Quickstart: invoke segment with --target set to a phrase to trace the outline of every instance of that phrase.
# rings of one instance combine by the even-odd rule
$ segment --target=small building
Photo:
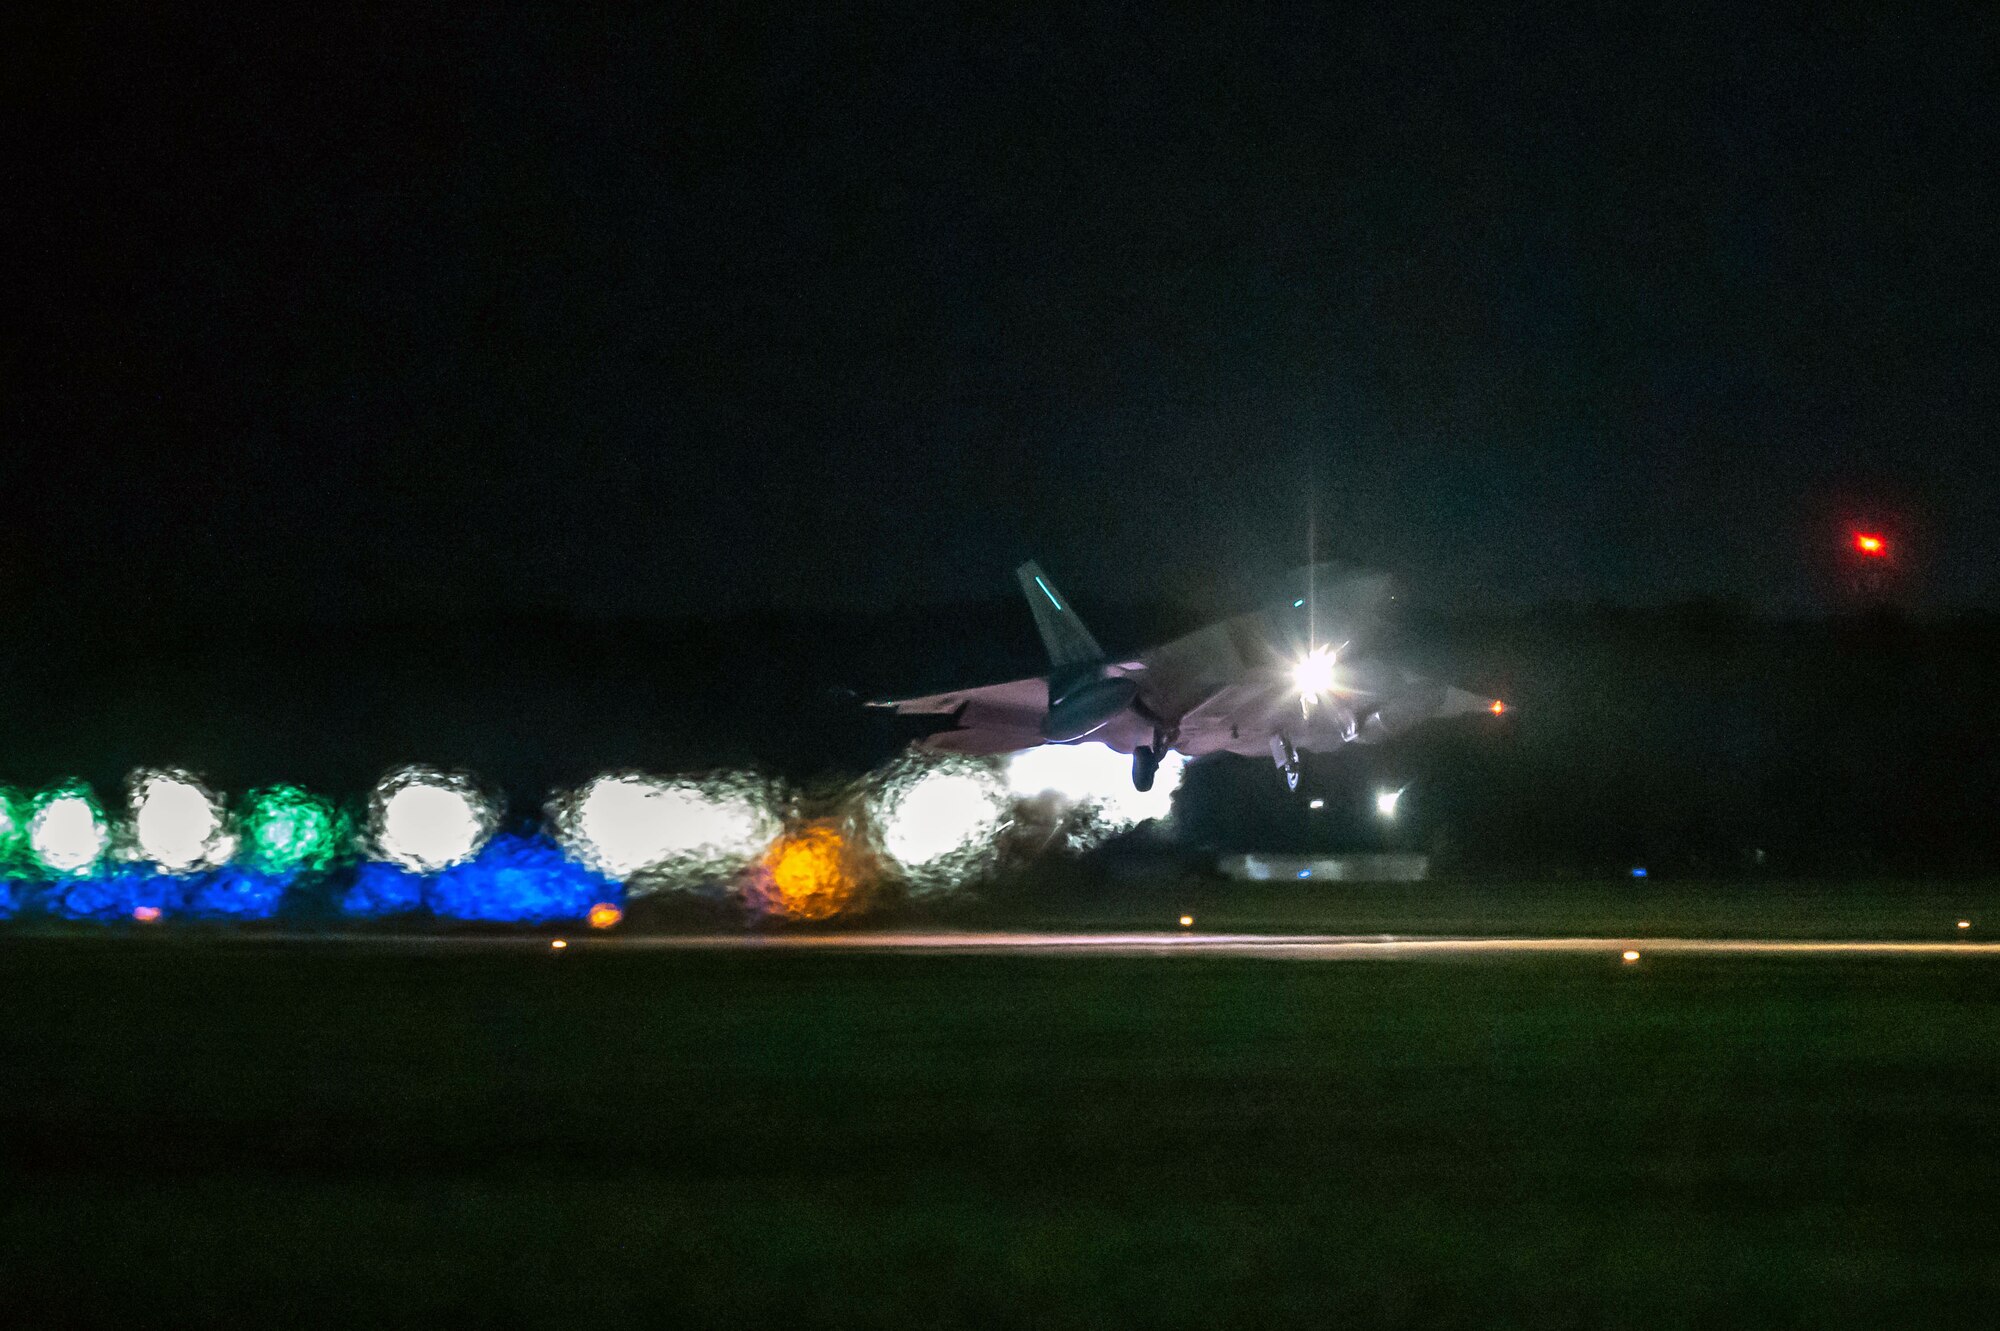
[[[1227,877],[1241,881],[1298,880],[1355,883],[1420,882],[1428,877],[1429,856],[1405,853],[1365,853],[1327,856],[1267,854],[1252,853],[1226,856],[1219,861],[1219,870]]]

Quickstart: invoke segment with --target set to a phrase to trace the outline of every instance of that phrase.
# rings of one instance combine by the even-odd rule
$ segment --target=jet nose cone
[[[1448,687],[1437,715],[1443,717],[1486,713],[1494,715],[1503,715],[1512,711],[1511,706],[1500,699],[1480,696],[1455,687]]]

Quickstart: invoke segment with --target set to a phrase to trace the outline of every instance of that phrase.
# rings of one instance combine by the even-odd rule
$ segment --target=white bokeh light
[[[32,853],[42,866],[57,874],[76,874],[90,869],[104,854],[109,838],[104,818],[90,798],[78,790],[56,796],[40,806],[29,821],[29,837]]]
[[[957,852],[985,845],[1007,824],[1007,787],[989,770],[969,769],[929,771],[887,795],[876,812],[884,851],[907,868],[923,868]]]
[[[1007,789],[1018,799],[1055,798],[1068,805],[1089,807],[1100,819],[1118,830],[1151,819],[1165,819],[1171,812],[1171,800],[1184,772],[1185,756],[1171,750],[1162,756],[1151,791],[1140,792],[1132,786],[1132,758],[1096,741],[1070,745],[1045,745],[1011,755],[1004,766]]]
[[[484,843],[496,823],[496,812],[466,778],[411,768],[388,778],[378,787],[372,808],[374,843],[383,857],[415,872],[435,872],[472,858]]]
[[[593,780],[560,817],[563,840],[573,853],[601,871],[620,878],[678,865],[693,869],[726,868],[759,854],[779,832],[779,820],[744,782],[668,780],[635,775],[609,775]]]
[[[167,871],[177,873],[212,866],[227,860],[235,845],[228,834],[219,801],[194,778],[181,772],[149,772],[140,774],[133,780],[131,802],[133,834],[141,854]]]

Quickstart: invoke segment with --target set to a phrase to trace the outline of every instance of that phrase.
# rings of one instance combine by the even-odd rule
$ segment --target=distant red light
[[[1876,558],[1885,557],[1888,552],[1888,544],[1885,537],[1876,533],[1856,533],[1853,542],[1855,550],[1862,555]]]
[[[1496,716],[1505,714],[1507,707],[1503,701],[1499,700],[1494,700],[1489,707],[1490,712]]]

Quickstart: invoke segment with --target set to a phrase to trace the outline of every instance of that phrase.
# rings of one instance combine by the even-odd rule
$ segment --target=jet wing
[[[872,702],[871,706],[892,710],[901,715],[947,715],[976,706],[982,714],[1011,714],[1027,716],[1029,728],[1037,726],[1048,705],[1047,681],[1040,677],[1022,679],[904,699],[895,699]]]
[[[920,746],[931,750],[976,755],[1004,753],[1031,748],[1043,742],[1039,727],[1048,707],[1048,682],[1040,676],[904,699],[880,701],[870,704],[908,716],[949,716],[956,722],[955,728],[939,731],[920,740]]]
[[[1177,746],[1192,756],[1223,751],[1255,756],[1268,752],[1271,735],[1282,731],[1290,733],[1300,730],[1304,719],[1292,683],[1274,672],[1254,671],[1214,692],[1181,718]]]
[[[1294,683],[1280,672],[1255,671],[1219,690],[1183,718],[1177,747],[1191,756],[1222,751],[1256,757],[1269,753],[1273,738],[1282,735],[1297,751],[1330,752],[1350,743],[1377,743],[1430,719],[1505,710],[1505,703],[1407,674],[1368,668],[1364,662],[1354,687],[1321,696],[1309,709],[1303,707]]]
[[[911,716],[951,716],[957,727],[926,736],[919,745],[932,750],[977,755],[1005,753],[1036,747],[1046,742],[1040,729],[1048,708],[1048,682],[1039,676],[903,699],[881,700],[869,705]],[[1142,671],[1140,662],[1125,662],[1109,666],[1110,673],[1119,674]]]

